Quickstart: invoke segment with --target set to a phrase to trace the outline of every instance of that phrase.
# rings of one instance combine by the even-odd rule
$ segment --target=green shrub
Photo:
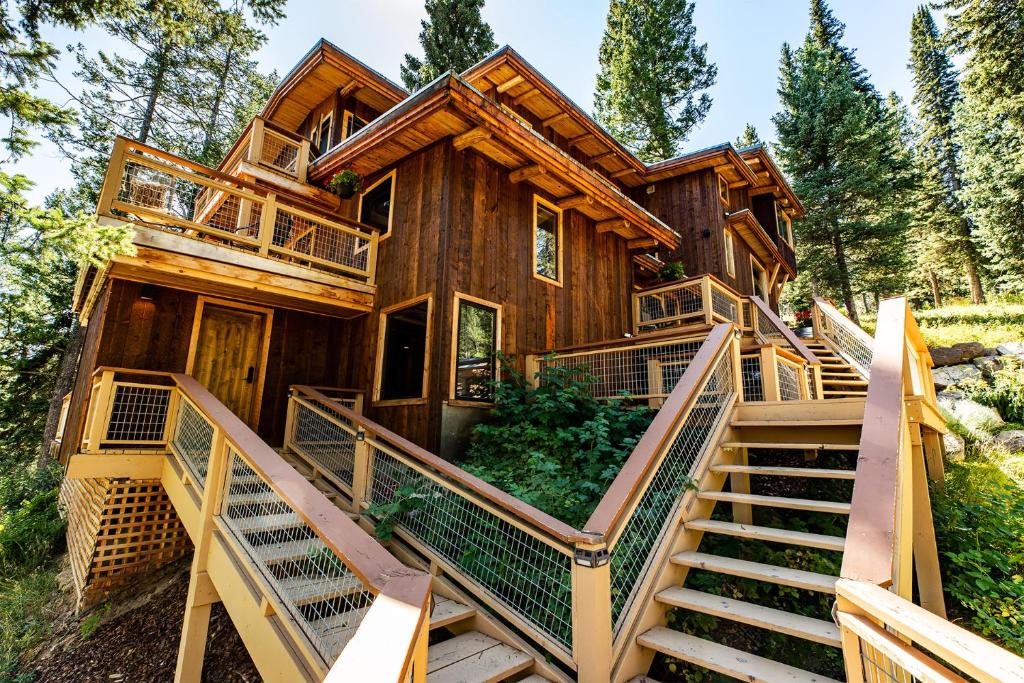
[[[475,427],[473,441],[462,464],[464,469],[518,498],[577,528],[585,522],[653,418],[653,411],[645,407],[629,407],[626,397],[603,401],[593,398],[591,390],[598,379],[585,368],[546,367],[539,375],[539,388],[532,388],[523,376],[506,364],[504,380],[496,384],[496,404],[487,420]]]
[[[27,483],[18,486],[18,495],[0,510],[0,576],[9,577],[36,570],[46,565],[64,546],[64,523],[57,510],[58,481],[59,473],[44,469],[33,473]]]
[[[1024,363],[1014,358],[1004,357],[1006,365],[1000,370],[995,372],[990,382],[979,380],[964,382],[962,388],[968,397],[993,408],[1008,422],[1024,424]]]
[[[0,683],[26,683],[31,679],[30,675],[18,677],[19,659],[24,651],[34,646],[51,631],[50,609],[54,603],[54,596],[57,591],[56,572],[52,569],[45,569],[12,579],[0,578]]]

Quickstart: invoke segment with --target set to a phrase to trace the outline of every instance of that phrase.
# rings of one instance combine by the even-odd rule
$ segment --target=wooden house
[[[936,658],[961,667],[963,636],[944,620],[924,474],[941,477],[941,421],[927,377],[930,359],[903,301],[886,302],[874,341],[823,300],[815,304],[815,340],[800,342],[777,316],[780,293],[796,272],[792,224],[804,210],[765,148],[725,144],[653,164],[643,164],[511,48],[501,48],[461,75],[445,74],[412,94],[323,39],[289,73],[216,170],[124,138],[114,145],[98,207],[102,222],[133,226],[135,251],[80,272],[74,304],[87,333],[74,390],[67,396],[58,437],[73,575],[83,605],[101,599],[129,577],[193,550],[192,576],[175,680],[199,681],[211,603],[223,602],[265,680],[625,681],[647,673],[657,652],[750,680],[826,680],[815,675],[666,628],[670,606],[706,612],[843,650],[850,680],[877,680],[859,664],[867,647],[881,660],[914,672],[901,638],[916,639],[922,623],[942,634],[928,641]],[[587,365],[602,399],[628,393],[660,411],[584,529],[575,529],[460,470],[457,463],[471,429],[492,404],[500,353],[532,377],[543,367]],[[844,539],[752,526],[753,508],[768,505],[850,516],[851,529],[842,579],[696,553],[705,532],[843,551]],[[681,585],[692,566],[840,596],[840,625],[735,601],[724,605]],[[768,475],[856,480],[851,504],[751,494],[751,481]],[[872,449],[855,468],[800,471],[756,458],[763,449],[857,452],[870,419]],[[416,510],[400,519],[387,550],[370,535],[378,511],[408,494],[420,499]],[[345,169],[359,174],[362,186],[348,197],[328,190],[331,179]],[[683,262],[685,279],[661,281],[662,265]],[[732,512],[732,523],[710,519],[717,501]],[[908,602],[916,593],[931,613]]]

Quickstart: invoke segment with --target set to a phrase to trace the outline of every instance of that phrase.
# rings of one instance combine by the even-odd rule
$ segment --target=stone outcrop
[[[986,349],[980,342],[967,342],[955,344],[949,347],[938,347],[929,349],[935,367],[942,367],[959,365],[970,361],[978,357],[985,355]]]
[[[998,446],[1008,451],[1015,452],[1024,452],[1024,430],[1017,429],[1013,430],[1006,430],[999,432],[993,436],[992,441]]]
[[[982,377],[982,370],[973,365],[958,365],[943,367],[933,368],[932,371],[933,382],[938,390],[943,390],[949,387],[960,383],[966,380],[975,379]]]
[[[937,395],[939,406],[948,419],[954,419],[963,425],[974,438],[983,439],[1000,428],[1004,423],[998,412],[973,400],[966,398],[962,393],[953,391],[943,391]]]
[[[997,350],[1000,355],[1007,355],[1024,356],[1024,342],[1006,342],[1008,343],[1001,344],[996,347]]]

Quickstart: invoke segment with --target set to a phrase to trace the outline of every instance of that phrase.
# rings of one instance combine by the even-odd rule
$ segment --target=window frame
[[[426,293],[381,309],[378,320],[377,347],[375,357],[374,375],[372,397],[372,406],[378,406],[421,405],[427,403],[429,396],[430,362],[431,354],[431,337],[433,325],[433,293]],[[416,398],[388,399],[380,399],[383,381],[383,366],[388,317],[396,312],[419,305],[423,302],[427,302],[427,312],[424,351],[423,380],[421,396]]]
[[[531,245],[532,257],[531,261],[533,277],[547,284],[563,287],[564,274],[563,265],[564,233],[563,211],[553,203],[534,193],[531,207],[532,211],[532,234]],[[538,224],[538,206],[543,206],[557,215],[556,248],[555,265],[558,278],[553,279],[538,272],[537,246]]]
[[[727,228],[724,232],[725,264],[726,274],[734,278],[736,277],[735,241],[735,237],[733,231]]]
[[[392,183],[391,187],[389,204],[388,225],[387,231],[379,235],[379,240],[383,240],[388,238],[393,234],[394,227],[395,194],[397,181],[396,180],[396,173],[397,169],[393,169],[381,177],[364,190],[360,191],[356,214],[356,220],[361,223],[363,202],[364,196],[381,184],[390,178]]]
[[[730,206],[730,189],[728,181],[721,173],[717,174],[718,186],[718,197],[721,203],[727,208]]]
[[[325,113],[321,116],[315,130],[316,134],[316,149],[319,157],[325,154],[330,150],[330,140],[333,134],[334,122],[334,113],[333,110]],[[323,124],[325,120],[329,121],[327,136],[327,148],[321,150]]]
[[[794,239],[793,237],[792,220],[788,213],[783,210],[781,213],[786,227],[786,232],[784,238],[786,242],[790,247],[795,249]]]
[[[759,296],[764,295],[764,304],[770,305],[769,301],[770,295],[767,269],[751,253],[750,258],[752,280],[753,294]],[[753,279],[755,269],[760,271],[761,277],[761,282],[763,291],[758,291],[757,282]]]
[[[369,124],[367,121],[356,115],[353,111],[347,109],[343,111],[342,120],[342,126],[341,130],[342,134],[342,141],[354,135],[355,131],[350,134],[349,131],[349,125],[351,121],[356,120],[362,121],[364,127]]]
[[[456,291],[453,297],[452,330],[451,341],[449,384],[448,401],[449,405],[469,407],[480,407],[489,408],[495,405],[494,400],[486,401],[478,401],[470,399],[456,398],[456,387],[458,347],[459,321],[462,301],[495,310],[495,317],[494,380],[500,380],[500,368],[498,356],[502,348],[502,324],[503,308],[501,304],[460,292]]]

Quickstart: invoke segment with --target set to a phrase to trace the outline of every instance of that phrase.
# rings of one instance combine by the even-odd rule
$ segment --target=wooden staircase
[[[845,360],[822,338],[804,339],[804,343],[821,362],[823,398],[827,399],[857,397],[864,397],[867,393],[868,381],[851,365]]]
[[[832,648],[841,648],[839,630],[827,612],[810,615],[785,611],[745,598],[749,592],[763,600],[772,590],[834,596],[842,552],[863,413],[863,400],[847,398],[825,404],[811,401],[737,405],[720,448],[699,485],[692,516],[678,530],[674,546],[687,548],[671,555],[671,571],[678,580],[655,595],[656,602],[675,611],[668,624],[695,613],[733,624],[722,632],[752,631],[748,642],[758,642],[757,629]],[[774,661],[737,647],[659,624],[637,635],[636,644],[667,657],[745,681],[833,681],[830,677]],[[810,553],[821,554],[836,573],[824,573],[793,565],[806,559]],[[749,559],[763,556],[761,549],[771,548],[770,558],[794,561],[779,564]],[[810,531],[816,518],[833,532]],[[719,586],[713,593],[691,585]],[[760,588],[744,591],[752,583]]]

